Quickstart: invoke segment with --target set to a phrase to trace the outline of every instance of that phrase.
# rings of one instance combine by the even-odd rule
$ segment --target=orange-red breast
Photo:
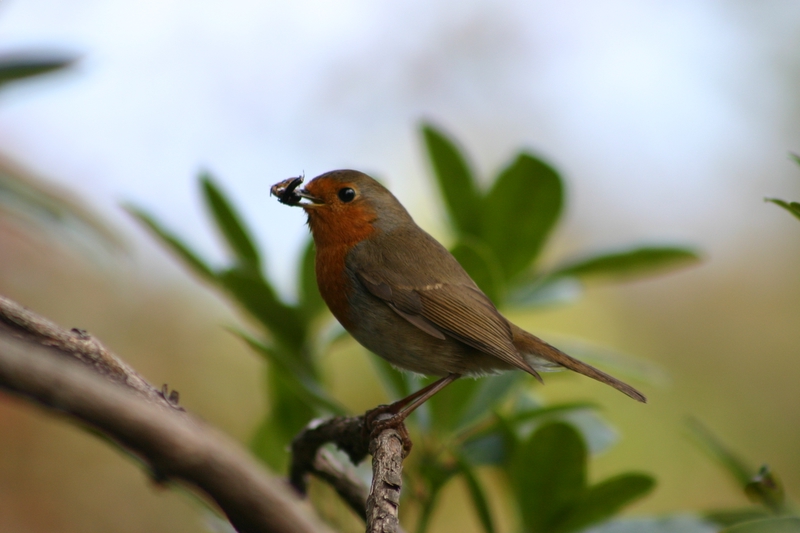
[[[393,194],[371,177],[355,170],[337,170],[320,175],[297,192],[301,179],[287,180],[272,188],[284,203],[301,206],[305,210],[316,248],[316,275],[320,293],[335,317],[360,344],[397,367],[426,375],[443,376],[439,381],[394,405],[403,418],[433,394],[462,375],[483,375],[505,370],[520,369],[542,381],[537,371],[564,367],[610,385],[639,402],[646,402],[645,397],[631,386],[566,354],[513,324],[502,315],[451,254],[437,241],[418,226]]]

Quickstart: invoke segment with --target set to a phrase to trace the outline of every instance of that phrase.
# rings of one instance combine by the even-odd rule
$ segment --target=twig
[[[367,502],[367,533],[395,533],[399,528],[398,512],[402,479],[402,462],[404,455],[403,439],[397,431],[390,429],[381,432],[370,444],[370,451],[373,456],[373,477],[369,498]]]
[[[182,411],[178,410],[158,391],[94,340],[76,339],[69,333],[4,298],[0,298],[0,387],[94,428],[126,448],[148,465],[157,481],[180,481],[198,489],[217,504],[238,531],[245,533],[280,532],[305,533],[330,531],[316,519],[310,509],[287,490],[283,482],[272,477],[234,441]]]
[[[367,456],[369,449],[369,440],[364,438],[364,416],[360,417],[335,417],[323,420],[315,420],[308,424],[305,429],[294,438],[291,446],[292,456],[289,478],[292,485],[302,494],[306,494],[307,488],[307,474],[318,474],[315,467],[318,453],[322,446],[327,443],[333,443],[348,455],[353,464],[358,464]],[[356,509],[358,514],[364,518],[363,504],[361,510]]]
[[[315,458],[313,474],[330,485],[353,511],[364,520],[366,520],[366,504],[369,494],[368,488],[354,473],[339,462],[328,450],[321,449]]]
[[[367,414],[356,417],[339,417],[312,421],[292,442],[292,461],[290,469],[290,482],[303,495],[307,489],[307,476],[311,474],[330,484],[342,498],[367,524],[367,532],[402,533],[397,517],[402,479],[402,461],[405,456],[403,433],[407,436],[404,426],[396,429],[386,429],[370,437],[371,432],[364,428]],[[373,478],[370,490],[351,474],[321,446],[331,442],[347,454],[353,464],[359,464],[369,452],[373,457]]]

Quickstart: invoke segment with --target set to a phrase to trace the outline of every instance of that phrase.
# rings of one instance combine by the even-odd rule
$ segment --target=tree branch
[[[393,429],[381,431],[370,443],[370,452],[373,456],[373,479],[367,506],[367,533],[395,533],[399,528],[398,512],[402,479],[402,461],[404,457],[404,443],[399,433]]]
[[[76,328],[68,331],[60,327],[43,317],[36,314],[11,300],[0,295],[0,326],[6,326],[6,333],[17,338],[29,340],[56,349],[54,353],[75,359],[94,369],[98,373],[139,393],[157,403],[169,404],[163,393],[151,385],[131,367],[107,349],[84,330]]]
[[[405,456],[404,444],[408,443],[407,433],[403,424],[397,429],[385,429],[371,436],[370,428],[364,426],[369,413],[356,417],[338,417],[313,421],[292,441],[292,460],[290,470],[290,482],[300,493],[305,494],[307,489],[307,475],[311,474],[330,484],[342,498],[366,523],[368,533],[402,533],[397,517],[402,479],[402,461]],[[349,473],[322,446],[331,442],[347,454],[354,465],[360,463],[368,453],[373,454],[373,481],[369,490],[356,478]],[[380,418],[373,422],[381,423]]]
[[[80,331],[67,332],[7,299],[0,297],[0,387],[96,429],[121,445],[147,464],[157,481],[179,481],[196,488],[209,497],[226,515],[237,530],[242,533],[271,532],[312,533],[328,531],[315,517],[307,505],[298,500],[282,482],[272,477],[234,441],[174,406],[164,395],[96,341]]]

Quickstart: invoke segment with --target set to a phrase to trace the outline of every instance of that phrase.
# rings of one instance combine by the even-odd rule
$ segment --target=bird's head
[[[411,221],[409,214],[389,190],[368,175],[354,170],[336,170],[321,175],[310,181],[303,189],[293,192],[301,200],[291,203],[303,208],[308,217],[308,223],[317,246],[340,243],[352,245],[368,237],[376,231],[385,231],[404,223]]]

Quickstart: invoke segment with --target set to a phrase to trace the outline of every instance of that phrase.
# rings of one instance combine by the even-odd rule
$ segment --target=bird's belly
[[[384,303],[370,294],[360,293],[351,298],[352,308],[358,309],[359,318],[348,330],[360,344],[399,368],[426,375],[442,376],[452,373],[476,375],[489,374],[512,368],[497,358],[473,348],[449,337],[443,340],[435,337],[421,330],[400,316]]]

